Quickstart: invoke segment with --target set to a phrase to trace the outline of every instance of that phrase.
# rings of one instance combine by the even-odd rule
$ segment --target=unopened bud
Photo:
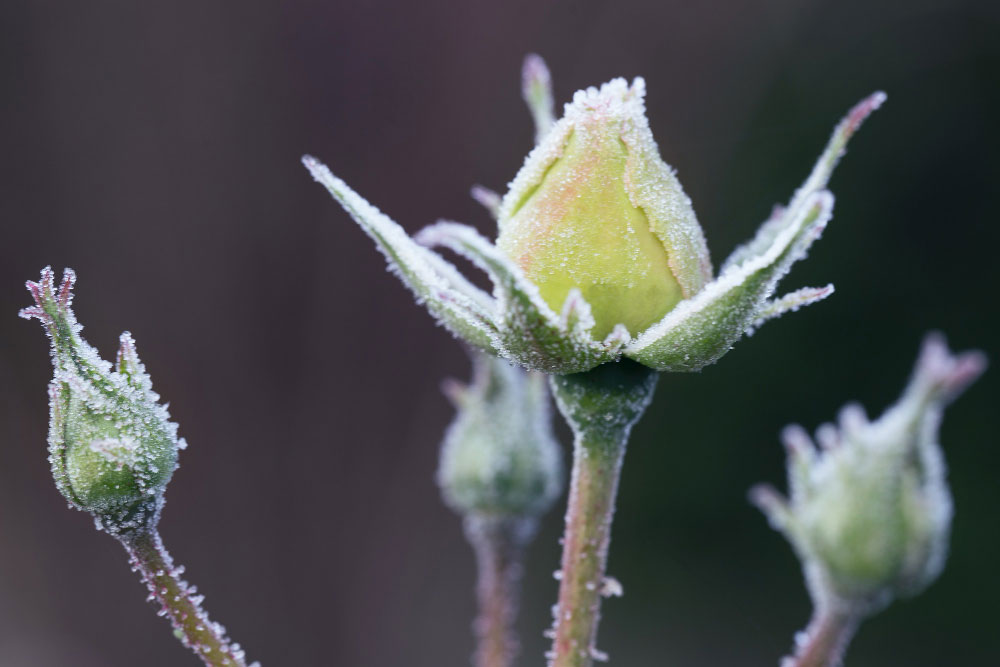
[[[751,496],[777,528],[789,538],[801,558],[813,598],[819,606],[837,605],[859,615],[876,611],[898,596],[916,595],[937,578],[945,562],[953,507],[945,476],[945,466],[936,435],[944,407],[978,377],[985,368],[985,357],[976,351],[952,356],[939,336],[931,334],[925,342],[913,376],[901,399],[875,422],[869,422],[860,405],[849,405],[842,411],[838,426],[826,424],[817,431],[818,450],[801,427],[789,427],[783,435],[788,452],[790,497],[787,501],[768,486],[755,488]]]
[[[71,307],[74,272],[66,268],[61,285],[56,290],[52,269],[44,269],[40,281],[26,283],[37,305],[21,310],[21,317],[41,320],[51,340],[55,375],[49,386],[50,404],[49,450],[53,474],[59,490],[76,507],[92,514],[101,528],[116,536],[152,528],[158,519],[165,488],[177,465],[177,452],[186,445],[176,435],[177,428],[151,388],[151,382],[137,354],[131,334],[122,333],[115,370],[80,335],[81,328]]]
[[[597,321],[591,335],[599,340],[622,323],[634,337],[659,320],[681,300],[698,292],[712,277],[708,251],[690,201],[670,167],[660,157],[645,115],[643,79],[638,79],[630,86],[621,78],[597,88],[580,91],[566,107],[564,117],[546,133],[513,182],[500,208],[498,247],[520,267],[552,309],[559,313],[571,289],[578,287]]]
[[[552,431],[549,402],[544,375],[522,371],[503,360],[476,353],[474,379],[469,387],[453,382],[446,385],[446,392],[455,405],[457,414],[446,434],[442,449],[438,480],[447,504],[461,514],[500,518],[537,516],[548,509],[561,490],[563,472],[559,447]]]

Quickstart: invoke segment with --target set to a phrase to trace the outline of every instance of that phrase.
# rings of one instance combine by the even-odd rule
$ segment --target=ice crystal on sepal
[[[20,317],[40,319],[52,343],[54,376],[50,386],[49,458],[57,488],[76,508],[92,513],[100,527],[115,535],[146,529],[157,521],[166,485],[177,466],[177,454],[185,445],[155,392],[128,331],[121,335],[115,370],[80,336],[81,328],[71,306],[75,273],[67,268],[57,290],[52,269],[46,266],[39,281],[26,283],[36,305],[21,310]]]
[[[825,424],[816,431],[817,447],[801,427],[789,426],[782,435],[788,454],[788,500],[767,485],[754,488],[751,498],[793,545],[802,560],[810,592],[818,609],[836,608],[860,615],[875,612],[896,596],[917,594],[936,578],[944,565],[953,506],[945,477],[945,465],[937,438],[944,407],[982,373],[986,359],[978,351],[952,356],[939,335],[929,335],[925,341],[912,377],[900,400],[875,421],[870,423],[860,405],[850,404],[841,411],[838,425]]]

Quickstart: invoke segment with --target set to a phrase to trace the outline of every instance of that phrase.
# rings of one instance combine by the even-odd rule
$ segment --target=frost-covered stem
[[[555,612],[553,647],[548,655],[550,667],[588,667],[597,659],[607,659],[595,646],[602,596],[620,593],[605,574],[617,488],[629,433],[650,402],[657,379],[656,372],[630,361],[601,365],[588,372],[564,376],[552,376],[552,388],[560,409],[572,428],[575,437],[572,474],[563,545],[559,599]]]
[[[474,627],[478,643],[474,663],[475,667],[511,667],[519,651],[519,643],[514,629],[519,603],[524,551],[537,526],[535,518],[498,518],[471,514],[465,521],[466,535],[476,554],[478,574],[477,593],[479,612]]]
[[[156,600],[161,606],[161,614],[169,617],[179,639],[211,667],[246,667],[244,653],[236,643],[231,643],[221,625],[210,620],[201,606],[202,596],[197,594],[197,590],[181,578],[183,567],[175,565],[155,528],[120,538],[130,557],[130,563],[134,571],[138,571],[150,594],[150,600]]]
[[[808,627],[803,633],[801,642],[797,641],[797,647],[794,656],[786,657],[782,662],[782,667],[839,667],[842,663],[843,656],[859,624],[859,620],[856,615],[831,609],[816,611]]]

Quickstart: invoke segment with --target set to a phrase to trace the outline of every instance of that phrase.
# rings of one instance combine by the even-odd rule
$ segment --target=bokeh
[[[169,488],[161,533],[216,616],[262,665],[461,666],[472,652],[473,562],[456,517],[443,507],[433,480],[440,438],[452,412],[438,384],[469,373],[466,355],[389,274],[372,244],[299,165],[300,154],[311,152],[411,232],[440,217],[470,222],[492,237],[492,221],[466,194],[474,182],[503,190],[532,144],[532,128],[518,91],[523,54],[538,51],[552,68],[558,100],[615,76],[645,76],[653,134],[692,198],[717,263],[801,183],[837,119],[859,98],[883,88],[890,98],[857,135],[832,182],[838,205],[828,231],[782,286],[836,284],[831,299],[768,325],[700,374],[665,376],[627,454],[610,562],[626,596],[606,602],[599,643],[617,666],[773,666],[808,619],[809,605],[791,549],[745,499],[756,481],[785,482],[779,429],[794,420],[812,429],[853,399],[877,415],[901,390],[925,330],[942,329],[954,348],[982,347],[996,363],[1000,274],[1000,5],[989,0],[748,0],[740,2],[511,0],[504,2],[263,0],[179,2],[5,0],[0,8],[0,661],[2,667],[163,667],[195,664],[154,612],[122,549],[56,493],[46,461],[48,354],[40,326],[15,318],[29,298],[22,285],[48,264],[78,271],[77,311],[89,341],[111,357],[120,330],[132,330],[150,373],[190,445]],[[948,412],[941,432],[957,509],[950,562],[942,578],[919,598],[899,603],[863,627],[848,656],[849,667],[998,665],[1000,450],[997,446],[1000,369],[994,368]],[[542,665],[559,551],[561,504],[531,550],[521,622],[525,665]]]

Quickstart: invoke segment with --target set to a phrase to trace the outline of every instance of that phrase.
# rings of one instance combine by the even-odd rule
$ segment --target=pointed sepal
[[[555,106],[550,72],[544,60],[538,54],[527,54],[524,60],[522,70],[522,94],[535,123],[535,144],[540,143],[555,122]]]
[[[825,189],[833,169],[843,153],[847,142],[866,117],[884,102],[885,93],[875,93],[854,107],[838,125],[807,180],[797,191],[788,206],[776,208],[751,241],[737,249],[726,261],[719,276],[693,297],[682,302],[627,346],[624,355],[661,371],[696,371],[718,360],[746,333],[768,320],[822,299],[833,292],[832,286],[801,289],[777,299],[770,299],[778,283],[788,272],[792,264],[805,256],[809,247],[821,234],[832,215],[833,195]]]
[[[386,258],[390,268],[441,324],[456,336],[477,347],[495,354],[497,350],[497,327],[492,299],[461,276],[457,270],[442,258],[426,248],[413,241],[400,226],[359,195],[315,158],[306,155],[302,161],[315,180],[326,188],[333,197],[374,241]]]
[[[470,190],[470,196],[478,203],[486,209],[494,220],[498,219],[501,200],[501,196],[493,190],[477,184],[472,186]]]

